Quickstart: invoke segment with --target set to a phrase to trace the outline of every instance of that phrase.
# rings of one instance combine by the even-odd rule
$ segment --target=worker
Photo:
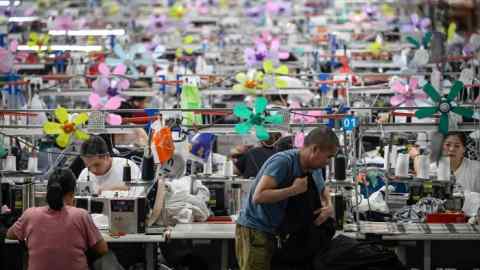
[[[242,145],[235,147],[232,151],[232,156],[235,166],[234,170],[235,174],[240,175],[244,178],[249,179],[247,178],[255,177],[262,166],[266,160],[276,153],[275,143],[278,141],[281,135],[279,132],[271,132],[268,140],[260,141],[259,146],[253,147],[246,147]]]
[[[82,143],[80,152],[81,158],[86,166],[79,175],[78,182],[90,182],[93,193],[98,194],[106,190],[128,190],[128,188],[123,181],[124,166],[129,166],[131,171],[130,175],[132,180],[137,180],[141,178],[141,172],[138,166],[132,161],[119,157],[111,157],[107,144],[100,136],[92,136]]]
[[[333,211],[329,189],[325,187],[321,168],[325,167],[336,153],[338,142],[338,138],[332,130],[325,127],[319,127],[314,129],[306,136],[303,148],[284,151],[277,153],[268,159],[261,168],[244,202],[237,221],[235,236],[236,246],[236,253],[240,269],[245,270],[259,269],[266,270],[271,269],[271,260],[273,255],[274,235],[277,229],[284,220],[286,206],[288,198],[307,192],[307,173],[311,173],[320,197],[323,207],[313,212],[318,215],[314,221],[315,225],[320,225],[333,215]]]
[[[74,194],[76,183],[75,176],[71,170],[66,168],[58,168],[49,176],[46,197],[48,206],[28,208],[7,232],[7,238],[16,240],[25,241],[28,251],[28,270],[58,270],[62,269],[83,270],[89,270],[86,255],[87,250],[92,251],[99,257],[107,254],[108,248],[106,243],[89,214],[86,210],[74,207]]]

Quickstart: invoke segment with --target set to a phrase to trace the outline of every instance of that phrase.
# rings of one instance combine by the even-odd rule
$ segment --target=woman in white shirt
[[[450,160],[450,167],[455,176],[457,184],[461,186],[463,190],[468,191],[480,192],[480,161],[471,160],[465,157],[466,143],[466,138],[464,133],[458,132],[450,132],[443,141],[442,150],[443,156],[448,156]],[[417,148],[413,148],[410,152],[410,155],[414,158],[418,157],[419,152]],[[437,170],[436,164],[432,164],[431,169]],[[416,172],[418,164],[414,162]]]
[[[456,132],[450,132],[446,137],[443,143],[443,154],[450,158],[450,165],[451,169],[454,173],[456,178],[456,183],[462,186],[463,190],[476,192],[480,192],[480,161],[471,160],[465,157],[466,143],[466,138],[464,133]]]

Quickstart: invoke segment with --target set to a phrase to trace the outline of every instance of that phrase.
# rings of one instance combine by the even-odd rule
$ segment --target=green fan
[[[455,81],[448,95],[441,96],[433,86],[429,83],[423,86],[423,90],[433,101],[437,103],[437,107],[431,107],[419,109],[415,113],[416,118],[424,118],[429,117],[433,115],[438,112],[441,113],[439,129],[441,133],[446,135],[448,133],[449,121],[449,113],[453,112],[467,118],[472,118],[474,114],[473,109],[457,106],[454,100],[458,95],[463,88],[464,88],[464,84],[460,81]]]
[[[421,41],[411,36],[409,36],[406,38],[408,42],[412,44],[416,49],[420,49],[423,45],[423,48],[428,48],[432,38],[432,33],[430,32],[428,32],[424,34],[421,40]]]
[[[255,101],[253,110],[244,103],[240,103],[235,105],[233,111],[235,116],[245,120],[245,121],[239,124],[235,125],[235,130],[239,135],[248,134],[253,127],[255,127],[256,135],[259,140],[264,141],[269,139],[269,134],[264,124],[282,124],[284,120],[283,121],[283,116],[278,114],[274,115],[266,116],[265,112],[268,102],[266,98],[262,97],[258,97]]]

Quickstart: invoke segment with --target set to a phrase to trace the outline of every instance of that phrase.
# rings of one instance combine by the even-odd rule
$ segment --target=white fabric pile
[[[197,222],[201,222],[206,221],[210,214],[210,211],[206,203],[210,197],[210,193],[207,187],[202,184],[201,181],[197,180],[191,185],[191,177],[183,177],[166,183],[165,184],[166,189],[165,191],[166,203],[165,207],[166,207],[167,220],[169,224]],[[191,186],[193,187],[191,191]]]

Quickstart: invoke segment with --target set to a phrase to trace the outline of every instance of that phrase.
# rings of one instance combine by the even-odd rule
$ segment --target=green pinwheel
[[[409,36],[406,38],[408,42],[412,44],[416,49],[420,49],[423,46],[425,49],[429,47],[432,37],[432,33],[430,32],[426,32],[423,36],[421,40],[421,41],[411,36]]]
[[[265,112],[268,102],[266,98],[262,97],[258,97],[255,101],[253,110],[243,103],[239,103],[235,105],[233,111],[235,116],[245,120],[242,123],[235,125],[235,130],[239,135],[248,134],[253,127],[255,127],[256,135],[259,140],[263,141],[269,139],[269,134],[264,124],[282,124],[284,120],[282,115],[278,114],[272,115],[267,116]]]
[[[439,131],[444,134],[448,134],[449,120],[449,113],[453,112],[467,118],[472,118],[474,114],[473,109],[458,106],[454,100],[458,95],[463,88],[464,88],[464,84],[460,81],[455,81],[448,95],[441,96],[433,86],[429,83],[424,86],[423,91],[438,105],[435,107],[429,107],[420,109],[415,112],[415,116],[419,118],[425,118],[433,115],[438,112],[442,113],[440,117]]]

